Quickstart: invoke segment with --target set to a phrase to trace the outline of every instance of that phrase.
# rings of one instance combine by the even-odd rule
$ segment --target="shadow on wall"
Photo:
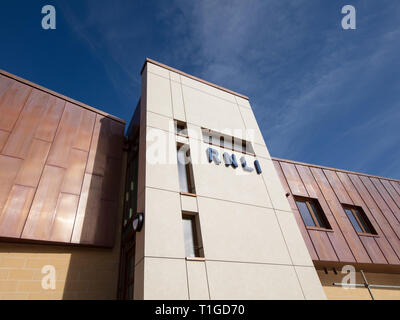
[[[87,299],[91,298],[106,299],[116,298],[118,272],[122,205],[121,193],[125,159],[123,150],[124,136],[124,124],[87,107],[14,76],[0,72],[0,286],[0,299]],[[56,274],[56,288],[42,289],[43,266],[53,266]]]
[[[126,166],[126,161],[123,149],[124,126],[111,119],[103,117],[95,124],[92,141],[92,154],[90,154],[82,187],[81,198],[75,221],[74,231],[72,235],[72,242],[96,247],[72,248],[68,269],[65,279],[63,299],[116,299],[117,295],[120,254],[120,246],[123,204],[124,175]]]
[[[123,150],[124,125],[108,118],[95,114],[96,120],[91,130],[92,134],[91,145],[86,162],[86,167],[80,193],[78,206],[75,217],[73,209],[67,210],[63,207],[63,216],[59,216],[53,200],[48,197],[43,199],[40,214],[53,216],[52,228],[46,232],[52,233],[57,219],[57,234],[64,238],[69,238],[71,233],[70,219],[74,219],[74,225],[71,237],[71,244],[45,242],[27,243],[3,238],[0,244],[0,300],[5,299],[116,299],[120,253],[120,242],[123,200],[122,193],[125,168],[125,157]],[[55,272],[55,288],[50,287],[51,282],[47,281],[48,288],[44,289],[41,282],[45,276],[42,272],[44,266],[54,266]],[[14,207],[14,215],[18,214],[19,207]],[[27,206],[28,211],[32,205],[31,201]],[[55,190],[56,199],[60,196]]]

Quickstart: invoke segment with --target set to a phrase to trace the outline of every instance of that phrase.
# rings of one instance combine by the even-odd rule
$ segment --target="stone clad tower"
[[[134,299],[326,299],[321,284],[291,209],[247,97],[196,78],[151,60],[147,59],[142,71],[142,89],[140,105],[140,128],[138,168],[137,212],[144,212],[144,225],[142,230],[136,234],[134,280]],[[235,160],[233,164],[228,159]]]

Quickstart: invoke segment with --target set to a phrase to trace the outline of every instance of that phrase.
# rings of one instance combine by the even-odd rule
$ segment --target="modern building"
[[[123,120],[2,71],[0,75],[0,299],[309,299],[400,299],[400,181],[279,159],[271,158],[247,97],[146,58],[142,71],[142,93],[127,131]],[[340,286],[353,274],[356,285],[352,288]]]

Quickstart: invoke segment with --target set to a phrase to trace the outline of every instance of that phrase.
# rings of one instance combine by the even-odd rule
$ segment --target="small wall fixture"
[[[143,226],[144,221],[144,217],[143,213],[137,213],[134,218],[132,222],[132,224],[134,232],[140,232]]]
[[[256,160],[255,159],[254,164],[257,174],[261,174],[262,172],[262,170],[260,164],[258,160]]]

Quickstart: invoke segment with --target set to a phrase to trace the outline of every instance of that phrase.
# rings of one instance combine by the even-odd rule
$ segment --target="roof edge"
[[[376,178],[398,182],[400,183],[400,180],[392,178],[385,177],[374,175],[358,172],[341,169],[329,167],[318,165],[302,162],[273,157],[271,157],[271,159],[279,162],[283,162],[295,164],[308,166],[311,167],[332,170],[345,173],[354,174],[369,177]]]
[[[218,89],[237,96],[247,100],[250,98],[244,95],[228,89],[202,79],[191,75],[177,69],[171,67],[149,58],[146,58],[142,68],[140,74],[142,74],[147,63],[149,62],[158,66],[179,74],[192,79],[200,82]]]
[[[47,93],[56,97],[67,101],[89,110],[97,113],[126,125],[126,121],[117,117],[100,110],[68,97],[51,90],[27,80],[15,75],[1,69],[0,70],[0,74],[4,76],[25,84],[43,92]]]

